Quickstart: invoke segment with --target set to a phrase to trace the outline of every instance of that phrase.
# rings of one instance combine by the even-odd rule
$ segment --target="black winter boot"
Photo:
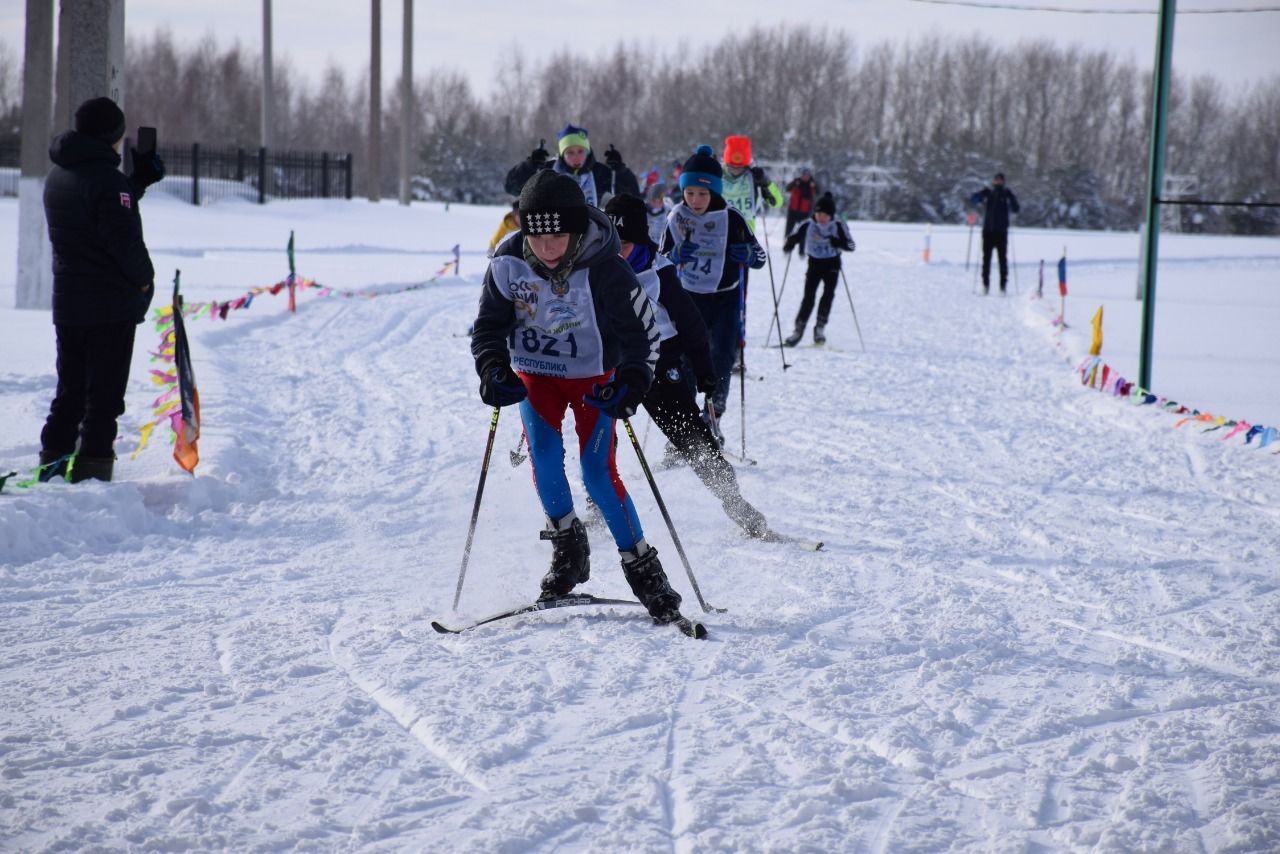
[[[624,575],[634,593],[656,623],[671,623],[680,618],[679,606],[681,602],[681,596],[671,588],[655,549],[642,540],[633,549],[621,552]]]
[[[39,482],[47,482],[56,477],[66,478],[67,465],[75,451],[63,453],[42,450],[39,455],[40,471],[38,477]]]
[[[822,345],[826,343],[825,328],[825,323],[819,322],[814,326],[813,338],[815,345]]]
[[[72,484],[88,480],[112,481],[115,457],[88,457],[78,454],[71,463],[69,480]]]
[[[571,513],[557,522],[548,521],[548,528],[540,533],[540,538],[553,542],[553,552],[550,569],[541,581],[541,599],[547,599],[568,594],[575,586],[588,580],[590,572],[590,547],[585,527],[575,514]]]
[[[795,347],[803,338],[805,324],[797,323],[792,334],[787,337],[784,341],[785,346],[790,347]]]

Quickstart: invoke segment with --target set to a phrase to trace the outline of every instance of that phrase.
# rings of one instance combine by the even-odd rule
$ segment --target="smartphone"
[[[144,126],[137,127],[137,140],[135,148],[135,153],[143,155],[149,155],[155,152],[157,143],[156,134],[156,128]]]

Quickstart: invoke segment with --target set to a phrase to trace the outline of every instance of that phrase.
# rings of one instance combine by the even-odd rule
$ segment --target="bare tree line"
[[[890,220],[961,222],[969,193],[1003,170],[1023,203],[1022,224],[1131,229],[1139,222],[1145,189],[1150,103],[1150,72],[1103,51],[1036,40],[1005,48],[982,38],[929,38],[861,47],[845,32],[782,25],[727,35],[714,45],[697,49],[621,43],[600,56],[562,52],[533,65],[504,49],[493,94],[482,98],[458,71],[433,69],[414,80],[421,187],[434,198],[496,202],[506,199],[501,183],[508,168],[569,121],[587,126],[599,151],[614,142],[638,174],[656,166],[664,176],[700,142],[719,143],[727,133],[748,133],[758,158],[809,164],[847,209],[860,201],[847,170],[877,164],[896,170],[897,184],[880,198],[880,216]],[[183,48],[162,30],[127,45],[128,110],[158,127],[163,140],[254,146],[259,138],[260,57],[237,43],[224,48],[211,39]],[[1175,77],[1171,88],[1167,172],[1197,176],[1201,198],[1280,201],[1280,76],[1230,92],[1213,76]],[[275,72],[278,145],[289,148],[354,152],[359,173],[366,139],[367,74],[353,79],[333,64],[311,85],[285,60]],[[1275,232],[1280,220],[1274,209],[1200,209],[1205,229],[1250,233]],[[383,162],[395,164],[401,111],[398,82],[384,86]],[[5,102],[5,53],[0,52],[0,116]],[[388,196],[394,193],[395,170],[385,170]]]

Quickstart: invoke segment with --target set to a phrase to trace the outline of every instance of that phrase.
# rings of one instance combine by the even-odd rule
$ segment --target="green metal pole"
[[[1141,263],[1142,299],[1142,321],[1139,360],[1139,386],[1148,391],[1151,387],[1151,365],[1152,361],[1160,208],[1159,195],[1162,189],[1164,161],[1168,95],[1174,28],[1176,0],[1161,0],[1158,21],[1158,34],[1153,82],[1153,103],[1145,229]]]

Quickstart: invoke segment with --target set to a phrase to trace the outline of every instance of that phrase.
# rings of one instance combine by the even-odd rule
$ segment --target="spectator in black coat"
[[[63,475],[72,481],[111,480],[118,418],[123,412],[136,326],[144,320],[154,292],[154,270],[143,237],[138,202],[148,186],[163,178],[163,165],[158,156],[139,157],[131,176],[121,174],[119,148],[125,129],[125,115],[113,101],[102,96],[82,103],[75,113],[75,129],[56,136],[49,149],[53,167],[45,183],[44,206],[53,253],[53,315],[57,353],[57,388],[41,438],[41,480]]]
[[[505,190],[513,196],[519,196],[528,179],[542,169],[550,169],[573,178],[582,190],[588,204],[602,210],[612,195],[625,194],[640,195],[637,177],[623,162],[621,152],[611,145],[605,153],[605,165],[595,160],[587,129],[569,124],[558,135],[558,157],[552,160],[548,151],[541,146],[508,172],[505,182]]]
[[[993,248],[998,254],[1000,277],[1000,290],[1002,294],[1006,292],[1008,276],[1007,250],[1010,213],[1019,213],[1020,206],[1013,192],[1005,187],[1004,173],[996,173],[991,188],[984,188],[971,196],[970,203],[975,206],[985,203],[982,237],[983,245],[982,277],[984,294],[989,293],[991,257]]]

